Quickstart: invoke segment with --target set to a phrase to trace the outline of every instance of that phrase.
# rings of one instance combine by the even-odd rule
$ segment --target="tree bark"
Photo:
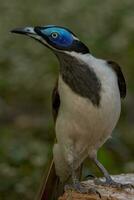
[[[90,194],[92,193],[86,194],[81,194],[74,191],[68,190],[65,192],[63,196],[58,199],[59,200],[134,200],[134,188],[128,189],[130,188],[120,189],[114,188],[105,186],[95,185],[93,180],[87,180],[89,181],[85,181],[81,183],[84,184],[86,188],[95,188],[100,194],[101,195],[95,194]],[[113,180],[120,183],[125,184],[129,183],[134,185],[134,174],[120,174],[122,175],[118,175],[112,176]]]

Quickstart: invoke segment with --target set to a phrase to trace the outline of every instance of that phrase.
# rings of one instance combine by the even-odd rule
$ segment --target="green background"
[[[121,65],[127,81],[127,86],[128,90],[126,99],[123,101],[121,118],[113,134],[113,138],[107,142],[99,152],[99,157],[102,162],[112,174],[126,172],[134,172],[134,77],[134,0],[102,0],[48,0],[29,0],[25,1],[19,0],[0,0],[0,200],[16,200],[20,199],[31,200],[36,196],[42,177],[48,164],[52,149],[54,134],[54,126],[51,111],[51,94],[58,72],[58,63],[56,57],[47,49],[40,44],[24,36],[14,35],[10,33],[11,29],[18,27],[53,24],[60,25],[70,28],[89,48],[93,55],[106,59],[114,60]],[[91,172],[100,175],[93,164],[87,163]],[[86,167],[85,173],[90,173]]]

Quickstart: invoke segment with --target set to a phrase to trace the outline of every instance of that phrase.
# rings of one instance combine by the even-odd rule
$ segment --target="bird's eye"
[[[56,39],[58,37],[58,33],[56,32],[54,32],[51,34],[52,38]]]

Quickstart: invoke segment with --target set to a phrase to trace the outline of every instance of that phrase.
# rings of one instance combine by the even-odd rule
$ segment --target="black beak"
[[[36,32],[35,32],[33,27],[27,27],[23,28],[17,28],[10,31],[13,33],[21,34],[30,35],[36,35]]]
[[[45,37],[45,36],[42,37],[40,29],[40,27],[36,27],[38,26],[34,27],[30,27],[18,28],[11,30],[11,33],[21,34],[26,35],[40,42],[44,45],[48,47],[47,44]]]

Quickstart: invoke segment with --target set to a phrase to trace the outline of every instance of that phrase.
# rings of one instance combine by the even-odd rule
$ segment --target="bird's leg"
[[[92,158],[92,159],[99,169],[103,174],[106,180],[105,182],[101,181],[102,180],[96,179],[94,180],[95,184],[99,185],[108,186],[109,186],[117,188],[134,188],[134,186],[131,184],[124,184],[115,182],[111,177],[108,172],[104,167],[98,160],[97,157],[96,157]]]
[[[65,191],[68,190],[75,190],[77,192],[85,194],[86,193],[96,194],[100,196],[98,197],[101,197],[100,193],[93,187],[92,188],[88,188],[83,184],[79,181],[77,174],[77,172],[72,165],[72,180],[73,184],[71,185],[66,185],[65,187]]]
[[[65,188],[65,190],[75,190],[76,192],[83,193],[91,193],[99,195],[99,197],[101,197],[100,193],[93,187],[91,188],[87,188],[86,185],[83,185],[85,184],[80,182],[80,181],[82,170],[82,163],[79,168],[80,169],[77,169],[76,171],[75,166],[76,159],[73,159],[73,161],[71,165],[70,165],[72,177],[72,183],[74,184],[70,185],[66,185]]]
[[[87,193],[87,189],[81,184],[80,179],[80,174],[81,176],[80,172],[80,170],[82,174],[82,169],[80,169],[81,168],[83,167],[80,165],[79,169],[75,170],[77,169],[75,169],[76,161],[77,163],[79,159],[76,153],[75,154],[75,149],[72,153],[73,155],[73,159],[71,164],[72,176],[73,188],[78,192],[83,193]]]
[[[113,180],[112,179],[108,172],[104,167],[97,159],[96,157],[94,158],[93,159],[94,162],[100,170],[104,175],[106,179],[106,182],[109,183]]]
[[[74,190],[81,193],[87,193],[87,191],[85,187],[80,183],[81,174],[82,166],[80,166],[76,171],[75,166],[76,159],[73,159],[73,161],[70,165],[71,172],[72,184],[73,185],[67,185],[65,186],[65,190],[72,189],[70,190]]]

